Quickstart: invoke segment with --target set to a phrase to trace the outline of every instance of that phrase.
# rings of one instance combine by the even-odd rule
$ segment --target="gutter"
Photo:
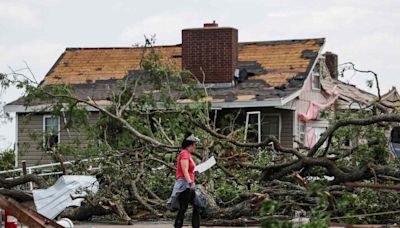
[[[244,101],[222,102],[211,102],[211,109],[231,108],[264,107],[278,107],[283,106],[300,95],[303,89],[303,88],[298,90],[286,97],[280,98],[276,98],[259,101],[254,100],[250,101]],[[48,104],[43,104],[39,105],[30,106],[18,105],[4,105],[4,112],[11,113],[13,112],[18,113],[46,112],[50,112],[52,105]],[[91,106],[85,105],[87,111],[99,111]],[[101,107],[108,107],[107,103],[102,105],[98,105]],[[180,103],[181,104],[190,104],[190,102]]]
[[[5,105],[4,108],[4,112],[9,113],[14,113],[12,112],[19,113],[32,113],[49,112],[51,111],[52,105],[47,104],[43,104],[41,105],[28,106],[20,105]],[[99,110],[94,108],[91,106],[85,105],[86,110],[89,111],[99,111]],[[100,107],[107,107],[107,105],[97,105]]]
[[[243,101],[223,102],[212,102],[211,105],[212,108],[232,108],[263,107],[278,107],[283,106],[300,95],[302,91],[302,89],[300,89],[286,97],[280,98],[261,100],[263,101]]]

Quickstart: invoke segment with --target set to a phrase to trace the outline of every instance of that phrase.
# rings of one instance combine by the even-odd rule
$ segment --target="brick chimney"
[[[203,28],[182,29],[182,68],[190,71],[201,83],[203,80],[203,71],[204,73],[204,82],[213,84],[217,87],[222,87],[233,86],[235,70],[238,68],[238,29],[227,27],[220,27],[215,22],[211,23],[206,23]]]
[[[327,52],[324,54],[325,58],[325,62],[330,74],[333,79],[338,79],[338,55],[335,54],[331,52]]]

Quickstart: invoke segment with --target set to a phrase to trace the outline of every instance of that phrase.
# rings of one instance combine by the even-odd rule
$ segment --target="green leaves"
[[[10,150],[1,151],[0,154],[0,170],[10,170],[14,168],[15,162],[15,155],[14,150],[8,149]]]
[[[270,200],[268,200],[263,202],[260,215],[261,215],[261,227],[266,228],[289,228],[293,227],[293,225],[291,221],[281,220],[275,217],[274,218],[274,213],[277,211],[280,206],[278,201]]]

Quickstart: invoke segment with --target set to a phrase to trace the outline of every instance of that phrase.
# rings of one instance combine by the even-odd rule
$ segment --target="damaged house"
[[[379,102],[379,112],[386,113],[395,113],[399,111],[400,105],[400,95],[395,87],[393,87],[386,93],[379,97],[373,94],[356,87],[356,86],[339,80],[337,72],[330,72],[331,77],[326,77],[321,80],[323,90],[335,90],[338,96],[333,107],[334,112],[336,113],[348,110],[359,110],[361,109],[373,111],[373,104]],[[396,123],[391,123],[389,128],[386,132],[386,135],[389,140],[388,145],[391,157],[396,158],[400,157],[400,126]],[[355,137],[347,140],[344,144],[344,146],[350,148],[366,143],[366,139]],[[327,67],[330,69],[337,69],[337,65],[336,67]],[[330,61],[325,61],[328,66]],[[335,54],[331,56],[335,58]],[[336,59],[333,63],[337,63]]]
[[[337,95],[335,88],[322,89],[322,77],[331,77],[332,72],[337,72],[337,56],[331,53],[323,54],[324,38],[269,41],[238,42],[238,30],[230,27],[220,27],[213,22],[201,28],[182,29],[182,44],[155,47],[163,56],[175,62],[177,67],[188,70],[208,87],[208,99],[211,103],[211,110],[218,119],[227,114],[240,111],[237,121],[244,126],[247,132],[246,141],[260,142],[268,135],[275,135],[285,147],[293,148],[302,144],[309,147],[313,145],[329,125],[329,121],[320,118],[318,114],[320,110],[330,107],[335,102]],[[126,48],[67,48],[51,68],[41,83],[42,85],[69,84],[74,87],[79,97],[85,99],[89,96],[99,104],[106,103],[110,92],[108,84],[126,78],[130,72],[139,70],[142,48],[128,47]],[[60,143],[66,144],[73,143],[76,138],[82,138],[82,132],[65,128],[65,116],[52,116],[42,110],[46,102],[37,101],[25,107],[21,98],[6,105],[6,112],[16,112],[16,145],[17,157],[16,166],[20,165],[22,160],[26,160],[28,165],[42,164],[52,162],[51,158],[30,135],[33,131],[40,136],[52,130],[51,141],[45,142],[51,146]],[[95,109],[91,117],[94,123],[99,114]]]

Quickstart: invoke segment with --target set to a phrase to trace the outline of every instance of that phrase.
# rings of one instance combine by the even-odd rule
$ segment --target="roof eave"
[[[51,110],[52,104],[42,104],[38,105],[27,106],[23,105],[5,105],[4,108],[4,112],[7,113],[34,113],[47,112],[51,112]],[[91,106],[87,105],[85,105],[85,109],[88,111],[99,111],[99,110]],[[108,105],[98,105],[101,107],[105,107]]]
[[[228,108],[240,108],[263,107],[278,107],[283,106],[287,103],[299,96],[302,90],[298,90],[288,96],[282,98],[278,98],[268,99],[260,101],[255,100],[245,101],[221,102],[211,102],[211,109]],[[4,111],[8,113],[21,113],[42,112],[51,111],[51,104],[43,104],[39,105],[28,106],[20,105],[4,105]],[[86,105],[86,110],[89,111],[99,111],[93,107]],[[180,103],[183,104],[190,104],[188,103]],[[106,104],[102,106],[107,106]]]

